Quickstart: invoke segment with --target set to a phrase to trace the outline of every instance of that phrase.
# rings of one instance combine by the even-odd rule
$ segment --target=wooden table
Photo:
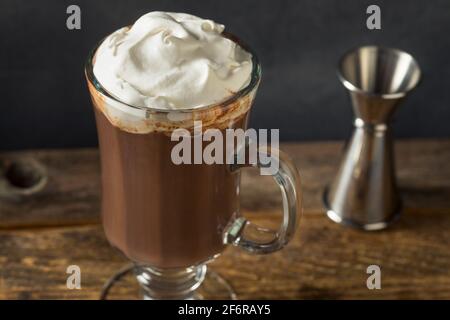
[[[325,216],[321,201],[323,187],[334,177],[340,158],[343,144],[337,142],[323,143],[283,144],[282,149],[291,155],[301,170],[304,192],[304,212],[299,229],[293,241],[281,252],[265,256],[248,255],[237,248],[229,248],[211,267],[228,279],[242,299],[335,299],[450,298],[450,140],[415,140],[397,142],[396,150],[399,183],[406,208],[399,221],[386,231],[369,233],[346,228],[332,222]],[[49,177],[45,187],[34,195],[0,199],[0,299],[97,299],[103,283],[128,261],[111,248],[105,239],[99,221],[99,173],[98,152],[94,149],[12,152],[0,154],[2,161],[20,158],[35,159],[45,166]],[[270,178],[257,177],[257,172],[246,171],[243,177],[243,207],[245,215],[266,226],[275,225],[279,218],[279,192]],[[382,273],[382,290],[368,290],[366,286],[367,277],[366,268],[371,264],[380,265]],[[66,268],[70,265],[79,265],[82,271],[81,290],[69,290],[66,286]],[[115,299],[132,297],[135,289],[135,280],[130,276],[115,291]]]

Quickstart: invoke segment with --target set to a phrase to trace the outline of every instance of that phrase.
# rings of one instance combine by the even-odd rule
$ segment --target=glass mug
[[[102,176],[102,221],[107,240],[134,263],[133,268],[145,299],[184,299],[207,298],[200,291],[206,276],[206,263],[216,258],[228,244],[238,246],[251,253],[265,254],[280,250],[293,236],[301,210],[301,191],[299,174],[292,161],[283,152],[271,153],[272,161],[278,161],[279,169],[273,176],[280,188],[283,202],[283,221],[278,231],[271,231],[257,226],[240,215],[239,203],[240,170],[252,164],[174,164],[171,158],[173,147],[179,142],[171,140],[171,133],[176,129],[182,128],[194,133],[194,121],[202,121],[202,130],[219,129],[222,133],[227,129],[246,129],[250,110],[261,78],[261,68],[255,53],[232,34],[225,35],[251,53],[253,66],[250,84],[223,102],[199,108],[172,110],[152,108],[142,108],[126,104],[108,92],[97,80],[93,72],[97,47],[91,52],[86,65],[85,72],[94,109],[99,140]],[[268,155],[271,149],[258,147],[258,153]],[[265,166],[258,159],[257,167]],[[239,151],[234,151],[237,159]]]

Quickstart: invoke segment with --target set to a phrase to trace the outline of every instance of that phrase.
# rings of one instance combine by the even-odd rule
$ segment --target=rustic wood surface
[[[285,144],[281,147],[294,159],[301,171],[303,187],[304,212],[299,229],[293,241],[283,251],[267,256],[248,255],[237,248],[229,248],[211,267],[229,280],[241,299],[362,299],[399,298],[450,299],[450,140],[412,140],[397,142],[396,149],[398,178],[405,205],[403,214],[398,222],[385,231],[369,233],[346,228],[332,222],[325,217],[321,201],[322,190],[333,176],[339,163],[343,144],[339,142],[294,144]],[[6,181],[7,164],[18,159],[35,159],[47,169],[48,181],[44,188],[34,194],[17,197],[9,197],[0,191],[0,299],[97,299],[103,283],[115,272],[128,262],[105,241],[99,220],[99,175],[98,152],[93,149],[75,150],[10,152],[0,154],[0,185]],[[257,171],[246,170],[243,176],[243,208],[246,216],[265,226],[275,226],[279,218],[279,191],[270,178],[257,176]],[[366,267],[372,264],[380,265],[382,270],[382,290],[368,290],[366,286]],[[69,290],[66,286],[66,267],[73,264],[80,266],[82,273],[82,290]],[[112,298],[135,298],[137,289],[134,279],[129,275],[113,291]]]

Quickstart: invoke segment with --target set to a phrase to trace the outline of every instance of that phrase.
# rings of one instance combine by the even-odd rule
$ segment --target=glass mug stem
[[[135,274],[142,290],[144,300],[186,300],[201,299],[201,296],[196,295],[195,291],[202,283],[205,278],[207,269],[206,265],[202,264],[197,266],[186,268],[160,269],[146,266],[141,266],[137,265],[135,268]]]
[[[301,197],[300,176],[292,160],[284,153],[279,150],[274,151],[267,147],[263,147],[268,151],[258,147],[258,155],[264,154],[265,158],[270,155],[272,162],[276,161],[279,168],[273,176],[281,191],[283,211],[283,221],[278,231],[275,231],[260,227],[241,216],[237,217],[229,224],[224,233],[224,243],[238,246],[251,253],[261,254],[265,254],[280,250],[288,243],[294,234],[298,221],[298,216],[301,211]],[[259,155],[256,165],[242,164],[234,164],[229,167],[232,172],[236,172],[246,167],[253,167],[263,168],[267,166],[260,161],[261,157]]]

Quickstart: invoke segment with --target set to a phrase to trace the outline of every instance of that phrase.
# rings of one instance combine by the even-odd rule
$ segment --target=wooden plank
[[[17,159],[32,159],[37,161],[45,167],[48,175],[48,182],[42,190],[34,194],[17,199],[4,196],[0,197],[0,228],[20,228],[44,226],[71,225],[75,224],[98,223],[100,185],[99,180],[99,163],[98,152],[94,149],[78,150],[28,151],[1,153],[0,158],[2,162],[13,162]],[[5,179],[5,175],[0,175],[0,179]]]
[[[32,226],[50,226],[98,223],[99,203],[99,173],[98,152],[94,149],[58,150],[11,152],[0,153],[0,159],[34,158],[46,167],[49,177],[46,187],[36,194],[24,198],[19,201],[0,197],[0,228],[24,228]],[[396,151],[399,183],[406,207],[414,208],[447,209],[450,213],[450,140],[413,140],[397,142]],[[321,143],[283,144],[282,149],[291,155],[301,172],[304,195],[304,207],[306,211],[313,211],[321,214],[323,209],[321,201],[323,188],[333,177],[340,162],[343,145],[341,142]],[[259,177],[257,170],[245,169],[243,173],[242,188],[242,207],[248,211],[276,209],[280,207],[279,190],[269,177]],[[5,178],[0,173],[0,180]]]
[[[333,176],[340,160],[342,144],[337,142],[324,143],[284,144],[281,148],[291,155],[301,170],[304,190],[304,215],[294,240],[283,251],[267,256],[250,256],[235,248],[229,248],[213,265],[214,269],[230,281],[241,298],[263,299],[356,298],[450,299],[450,168],[450,140],[412,140],[399,142],[396,148],[399,180],[406,209],[400,220],[385,232],[367,233],[344,228],[329,221],[324,215],[320,193]],[[41,298],[60,299],[97,299],[103,282],[128,261],[112,249],[105,239],[99,223],[99,171],[97,150],[92,149],[77,150],[8,152],[0,154],[1,159],[34,158],[46,166],[49,176],[48,182],[43,190],[31,196],[18,199],[0,197],[0,299],[36,299]],[[278,218],[279,192],[275,184],[267,177],[258,177],[256,170],[245,170],[242,183],[244,212],[251,218],[266,226],[274,226]],[[382,290],[368,290],[366,286],[366,267],[372,264],[380,265],[382,270]],[[65,269],[72,264],[80,265],[82,272],[82,290],[67,290]],[[130,275],[113,293],[115,298],[128,298],[136,296],[137,285]]]
[[[241,299],[362,299],[398,298],[407,299],[448,299],[450,295],[450,246],[450,215],[446,212],[435,210],[430,211],[412,210],[407,212],[393,228],[383,232],[367,233],[340,227],[319,214],[305,214],[299,231],[292,242],[281,252],[264,256],[249,255],[236,248],[230,248],[211,265],[214,270],[230,281]],[[0,231],[0,280],[0,299],[97,299],[101,288],[106,279],[128,262],[112,249],[104,238],[100,226],[77,226],[34,230]],[[112,291],[112,298],[132,298],[137,296],[137,284],[130,275]],[[372,264],[380,265],[382,272],[382,290],[368,290],[366,286],[366,267]],[[69,290],[66,286],[66,267],[73,264],[80,266],[82,274],[82,290]],[[257,222],[269,226],[274,224],[276,216],[269,212],[261,212],[248,215]]]

